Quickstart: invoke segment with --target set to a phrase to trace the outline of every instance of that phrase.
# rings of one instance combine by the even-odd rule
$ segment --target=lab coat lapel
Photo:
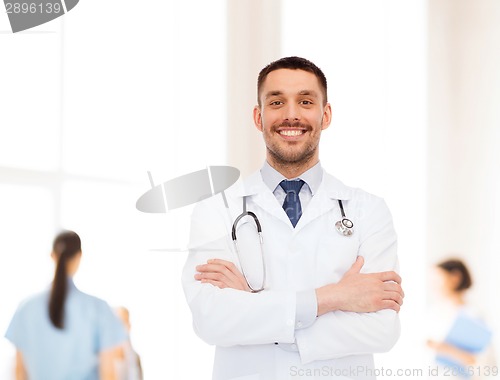
[[[291,226],[290,220],[272,192],[269,188],[263,181],[260,171],[258,171],[244,180],[244,184],[237,193],[237,197],[249,196],[252,202],[258,206],[261,209],[257,215],[262,212],[265,212]],[[249,208],[248,211],[254,211]]]
[[[346,186],[339,180],[323,171],[323,179],[318,189],[307,206],[303,211],[303,213],[295,228],[295,232],[298,233],[303,228],[313,221],[326,213],[330,212],[333,209],[338,209],[340,220],[340,208],[338,204],[338,200],[349,200],[352,196],[352,189]]]

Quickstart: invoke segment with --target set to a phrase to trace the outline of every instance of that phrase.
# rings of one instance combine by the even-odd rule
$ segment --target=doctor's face
[[[317,163],[319,156],[318,147],[320,139],[321,131],[329,126],[331,119],[331,105],[326,103],[317,77],[312,73],[298,69],[279,69],[269,73],[263,84],[259,95],[260,105],[254,108],[254,122],[257,128],[262,132],[267,149],[267,159],[272,166],[288,166],[293,165],[310,167]]]

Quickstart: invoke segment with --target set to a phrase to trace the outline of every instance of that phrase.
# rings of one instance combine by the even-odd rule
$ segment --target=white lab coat
[[[182,279],[186,298],[192,312],[195,332],[206,342],[217,346],[214,363],[213,380],[267,380],[331,378],[346,379],[374,379],[373,353],[389,351],[398,339],[400,330],[398,314],[390,309],[372,313],[332,312],[319,316],[310,327],[300,328],[295,324],[296,304],[296,292],[338,282],[360,254],[365,258],[363,273],[398,270],[396,248],[397,242],[390,212],[382,199],[358,189],[351,188],[324,172],[322,183],[305,209],[297,225],[293,228],[284,210],[262,179],[260,172],[256,173],[226,191],[229,209],[225,208],[223,198],[219,195],[199,203],[193,211],[190,242],[190,253],[185,266]],[[195,267],[211,258],[227,259],[239,265],[230,234],[232,222],[242,212],[242,196],[247,196],[247,210],[256,213],[262,226],[263,244],[267,274],[266,289],[258,294],[229,289],[221,289],[194,280]],[[245,256],[242,247],[243,267],[252,283],[259,287],[262,278],[260,250]],[[337,199],[343,200],[346,216],[354,222],[354,234],[348,237],[342,235],[334,228],[341,215]],[[247,232],[244,228],[252,225],[243,222],[238,230],[239,245]]]

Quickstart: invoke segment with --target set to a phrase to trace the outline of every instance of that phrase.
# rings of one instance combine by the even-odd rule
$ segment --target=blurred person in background
[[[140,357],[133,348],[130,336],[131,325],[130,322],[130,313],[128,309],[122,306],[115,308],[115,311],[125,327],[125,328],[128,333],[128,338],[121,346],[118,350],[116,359],[117,377],[120,380],[143,380],[143,375]]]
[[[105,301],[77,290],[72,278],[78,270],[82,254],[80,237],[74,231],[63,231],[55,238],[51,255],[56,264],[54,279],[50,288],[29,298],[19,305],[4,336],[16,346],[16,363],[15,370],[16,380],[117,380],[113,362],[116,354],[117,346],[126,341],[126,333],[122,324]]]
[[[495,366],[494,352],[491,342],[491,332],[477,308],[473,307],[472,303],[468,297],[468,292],[474,282],[467,266],[461,259],[449,259],[436,264],[434,277],[437,300],[435,308],[431,313],[431,338],[427,340],[427,345],[436,356],[436,361],[441,367],[436,370],[435,374],[443,378],[455,378],[482,379],[498,375],[498,370]]]

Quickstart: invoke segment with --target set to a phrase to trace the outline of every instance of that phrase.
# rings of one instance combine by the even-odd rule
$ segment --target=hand
[[[452,358],[456,360],[465,366],[475,365],[476,359],[474,355],[467,351],[461,349],[451,344],[445,342],[428,339],[427,342],[427,346],[434,350],[438,353]]]
[[[225,288],[230,288],[238,290],[250,291],[246,281],[243,275],[233,263],[222,259],[212,259],[207,261],[207,264],[199,265],[195,268],[199,272],[193,277],[203,283],[209,283],[222,289]]]
[[[404,293],[401,287],[401,277],[393,271],[365,274],[359,273],[364,263],[363,257],[359,256],[355,262],[338,283],[326,285],[315,290],[318,302],[318,316],[330,311],[340,310],[344,311],[361,312],[373,312],[385,309],[392,309],[399,313],[400,307],[403,303]]]
[[[439,349],[441,342],[436,341],[431,339],[428,339],[426,342],[426,344],[429,348],[437,350],[438,349]]]

